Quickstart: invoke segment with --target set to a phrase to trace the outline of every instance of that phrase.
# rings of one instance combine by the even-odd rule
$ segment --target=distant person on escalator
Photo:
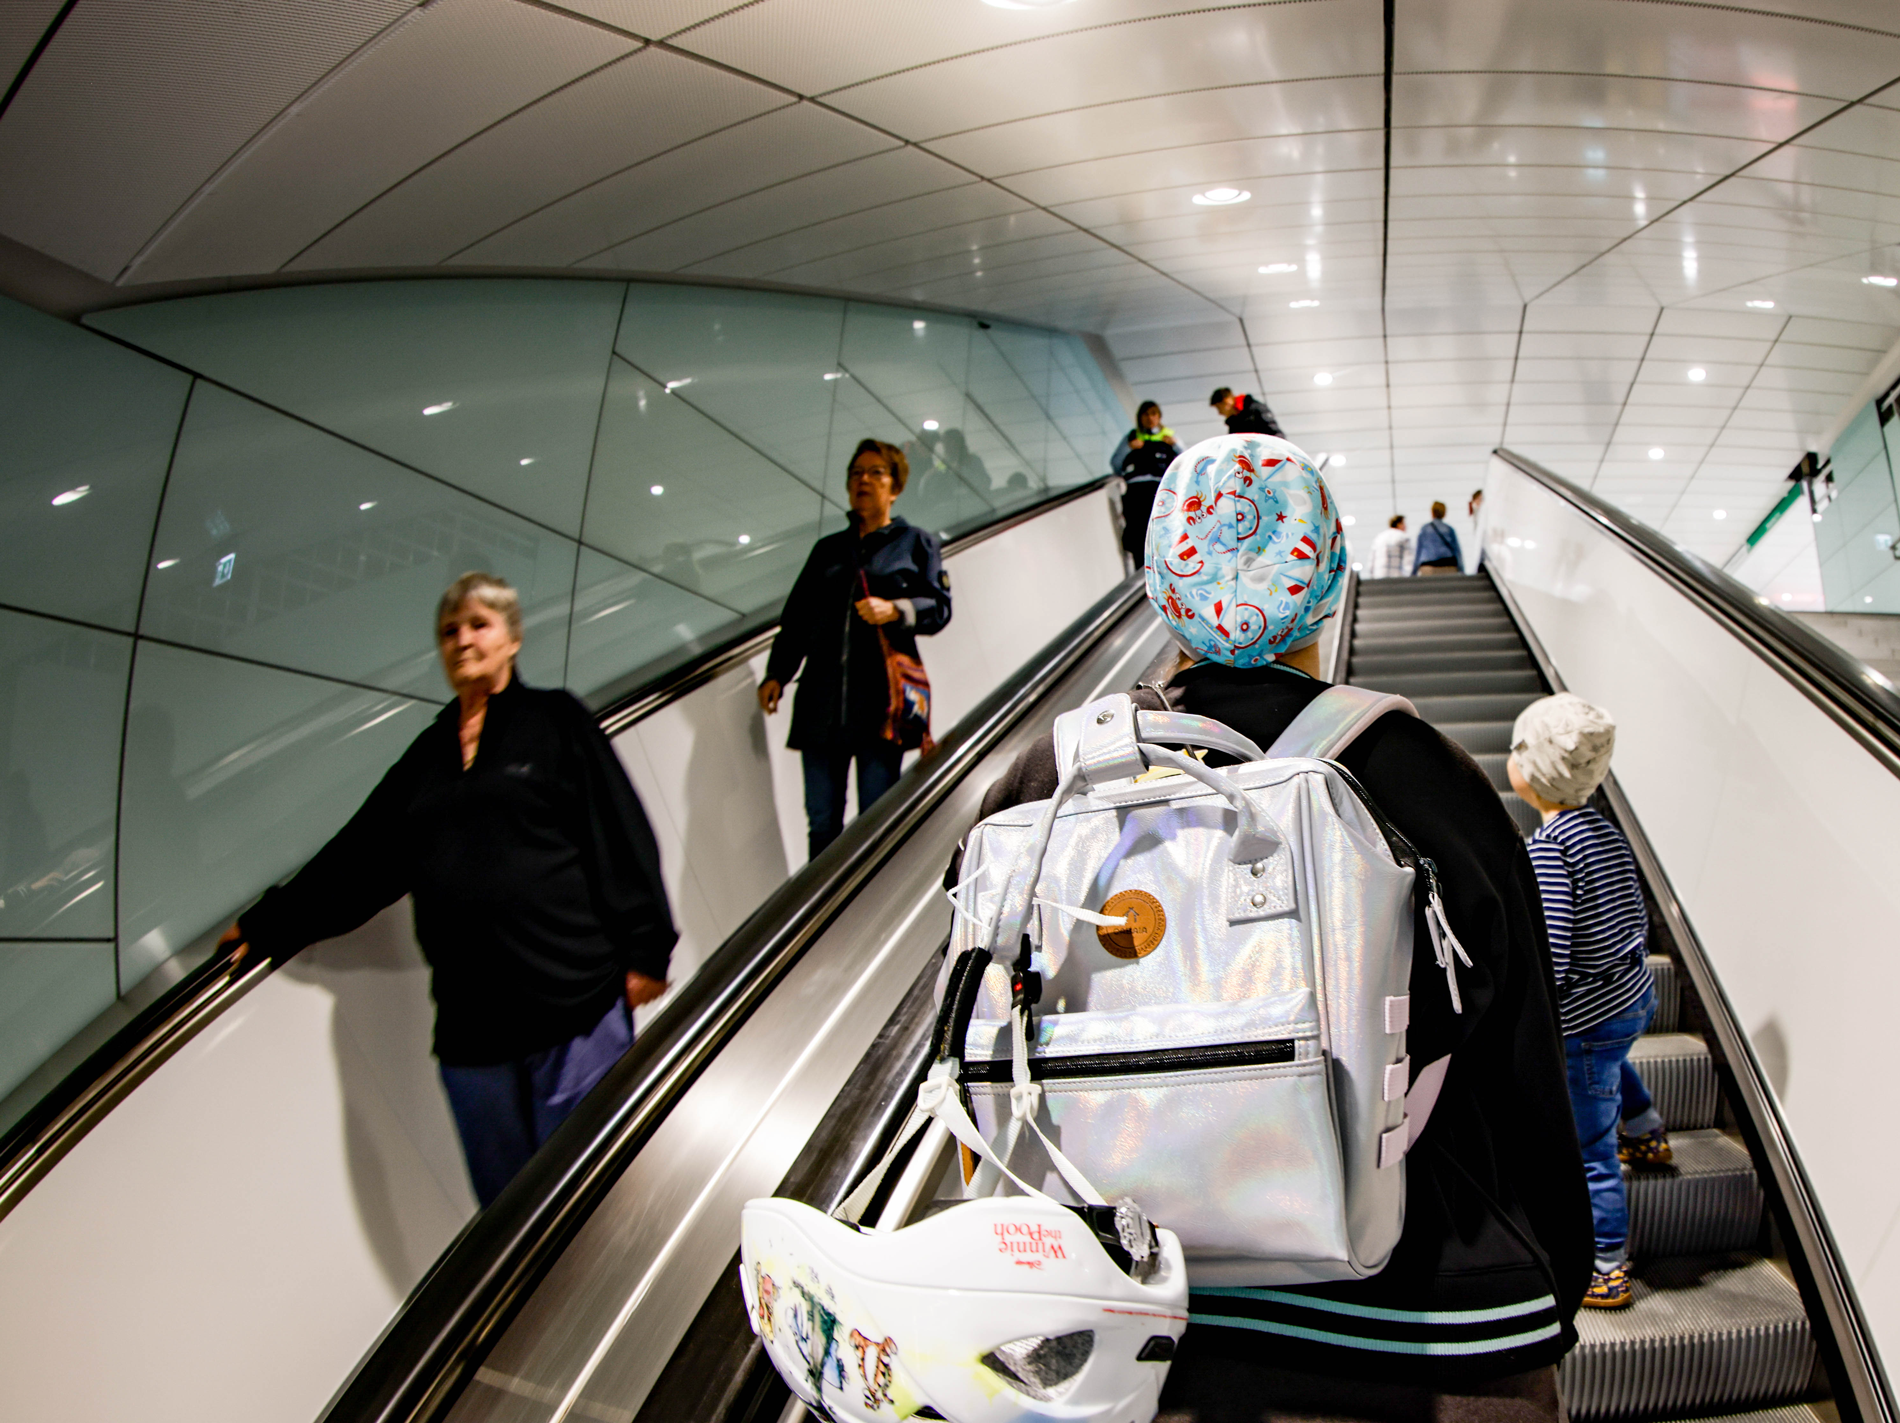
[[[1283,439],[1283,432],[1270,407],[1256,396],[1234,393],[1230,388],[1223,386],[1215,389],[1208,403],[1225,422],[1231,434],[1257,433]]]
[[[909,466],[898,447],[867,438],[858,445],[846,473],[851,527],[821,539],[813,548],[786,601],[758,697],[765,713],[776,713],[786,683],[799,679],[787,745],[802,755],[809,855],[814,858],[843,832],[848,772],[856,761],[858,814],[866,810],[899,778],[903,749],[884,735],[893,697],[884,648],[921,661],[916,638],[940,632],[951,619],[951,596],[937,537],[892,514],[892,504],[905,487]]]
[[[1147,527],[1159,482],[1181,449],[1173,432],[1162,424],[1162,411],[1155,401],[1144,401],[1138,409],[1136,425],[1122,441],[1111,458],[1111,471],[1122,478],[1126,487],[1122,496],[1123,546],[1139,568],[1145,556]]]
[[[1653,976],[1646,959],[1647,911],[1633,853],[1623,831],[1586,803],[1608,772],[1616,728],[1608,713],[1566,692],[1532,702],[1516,719],[1507,769],[1513,790],[1542,815],[1542,824],[1527,843],[1541,893],[1567,1056],[1570,1094],[1590,1192],[1595,1232],[1594,1274],[1584,1305],[1613,1310],[1633,1303],[1627,1260],[1629,1213],[1621,1162],[1640,1168],[1668,1165],[1673,1156],[1662,1119],[1628,1055],[1637,1038],[1646,1031],[1657,1007]]]
[[[1393,710],[1378,720],[1338,756],[1386,816],[1438,868],[1447,915],[1471,959],[1458,968],[1463,1012],[1453,1012],[1418,902],[1406,1050],[1414,1070],[1448,1054],[1451,1062],[1427,1126],[1409,1149],[1403,1234],[1384,1271],[1364,1280],[1297,1287],[1192,1291],[1191,1316],[1161,1399],[1164,1415],[1209,1423],[1304,1415],[1329,1419],[1554,1422],[1562,1416],[1554,1364],[1577,1339],[1572,1320],[1591,1275],[1591,1218],[1569,1106],[1555,992],[1530,859],[1487,776],[1463,750],[1419,718]],[[1269,747],[1322,689],[1317,640],[1343,595],[1348,560],[1335,504],[1312,460],[1286,441],[1228,435],[1192,446],[1163,480],[1149,533],[1148,598],[1180,649],[1172,673],[1133,692],[1137,705],[1209,716]],[[1190,528],[1188,521],[1242,487],[1265,514],[1248,533],[1199,543],[1201,561],[1184,575],[1169,572],[1163,556]],[[1052,739],[1023,752],[982,801],[981,816],[1054,795],[1058,780]],[[1178,582],[1219,597],[1246,579],[1266,613],[1241,642],[1191,607]],[[1170,1124],[1156,1120],[1152,1142],[1130,1140],[1127,1150],[1168,1149]]]
[[[1431,505],[1432,519],[1418,532],[1413,573],[1417,575],[1462,574],[1462,557],[1456,531],[1445,519],[1446,507],[1441,500]]]
[[[1368,576],[1375,579],[1395,578],[1409,576],[1412,571],[1413,541],[1406,529],[1406,517],[1396,513],[1389,519],[1389,528],[1376,536],[1372,544]]]
[[[431,966],[436,1015],[434,1050],[477,1198],[485,1208],[633,1042],[632,1010],[663,994],[674,930],[654,836],[623,766],[591,713],[565,690],[527,687],[514,668],[523,633],[518,595],[506,581],[483,572],[458,578],[439,600],[437,646],[455,697],[411,744],[348,823],[288,883],[270,890],[222,936],[243,958],[254,949],[281,963],[314,942],[344,934],[406,894],[412,897],[416,938]]]

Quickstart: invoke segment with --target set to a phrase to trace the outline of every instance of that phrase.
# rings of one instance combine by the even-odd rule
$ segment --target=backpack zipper
[[[1241,1043],[1117,1053],[1031,1056],[1027,1062],[1032,1080],[1130,1076],[1288,1063],[1296,1060],[1296,1041],[1292,1038]],[[961,1077],[965,1084],[1009,1084],[1012,1079],[1012,1061],[1007,1058],[963,1062]]]

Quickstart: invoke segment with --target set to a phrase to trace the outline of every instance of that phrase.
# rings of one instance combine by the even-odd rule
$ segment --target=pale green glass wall
[[[1900,562],[1895,562],[1894,549],[1900,542],[1900,510],[1896,503],[1896,468],[1900,468],[1900,419],[1894,418],[1894,390],[1864,406],[1829,451],[1836,495],[1814,530],[1822,577],[1825,607],[1830,611],[1865,613],[1900,613]]]
[[[913,468],[898,514],[949,533],[1101,473],[1128,420],[1081,341],[1062,333],[867,303],[730,289],[602,281],[453,279],[324,285],[188,298],[96,314],[81,329],[0,299],[0,404],[9,455],[0,473],[6,540],[0,582],[0,1099],[145,977],[295,867],[331,835],[445,698],[429,631],[439,589],[470,567],[499,571],[521,590],[527,625],[523,677],[602,701],[776,612],[813,539],[843,525],[843,466],[862,437],[904,445]]]

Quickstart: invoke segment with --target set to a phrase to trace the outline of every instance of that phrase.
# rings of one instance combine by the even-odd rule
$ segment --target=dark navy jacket
[[[1284,438],[1284,433],[1269,406],[1256,396],[1243,394],[1235,396],[1236,406],[1234,413],[1224,418],[1230,434],[1255,433]]]
[[[864,594],[861,572],[872,596],[910,605],[908,615],[882,627],[894,651],[918,658],[916,636],[935,634],[949,623],[952,600],[937,538],[895,516],[889,524],[860,539],[853,527],[821,539],[812,550],[787,599],[765,675],[783,686],[798,678],[788,745],[795,750],[857,749],[877,740],[888,708],[889,686],[877,628],[857,616],[854,605]]]

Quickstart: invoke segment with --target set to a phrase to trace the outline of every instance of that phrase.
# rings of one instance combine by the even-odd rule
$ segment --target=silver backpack
[[[1385,711],[1416,712],[1405,699],[1335,686],[1310,703],[1268,752],[1213,719],[1137,709],[1127,695],[1108,696],[1057,719],[1058,790],[1052,799],[1013,807],[981,821],[967,840],[951,944],[940,986],[952,1041],[962,1043],[959,1077],[976,1122],[1006,1163],[1022,1147],[1017,1173],[1056,1188],[1069,1161],[1114,1200],[1125,1196],[1178,1232],[1196,1286],[1275,1286],[1361,1278],[1383,1269],[1404,1226],[1404,1155],[1428,1116],[1450,1059],[1427,1065],[1409,1092],[1408,1024],[1415,880],[1421,878],[1435,956],[1459,1012],[1453,955],[1470,963],[1445,921],[1434,870],[1379,813],[1347,770],[1330,760]],[[1243,761],[1223,770],[1157,743],[1213,748]],[[996,1169],[982,1165],[966,1181],[968,1195],[997,1189]]]

